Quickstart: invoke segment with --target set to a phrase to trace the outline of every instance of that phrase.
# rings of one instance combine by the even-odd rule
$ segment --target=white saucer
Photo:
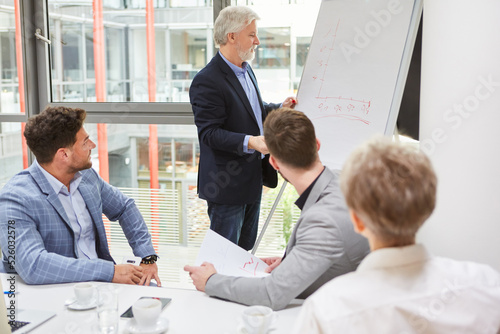
[[[239,324],[237,330],[237,334],[248,334],[247,330],[246,329],[243,324]]]
[[[242,325],[241,322],[238,326],[237,330],[237,334],[249,334],[243,323]],[[276,329],[275,327],[270,327],[266,333],[270,333]]]
[[[68,305],[67,304],[68,309],[81,311],[84,310],[89,310],[97,307],[97,302],[96,300],[92,300],[90,303],[86,304],[79,304],[76,300],[75,302]]]
[[[126,326],[126,329],[129,333],[134,334],[158,334],[163,333],[167,331],[169,326],[169,320],[165,318],[160,317],[156,323],[154,327],[153,326],[147,329],[147,330],[141,327],[139,327],[135,319],[134,318],[130,319]]]

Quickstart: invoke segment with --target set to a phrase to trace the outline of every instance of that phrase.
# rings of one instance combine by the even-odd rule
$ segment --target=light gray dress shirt
[[[49,173],[35,161],[36,166],[40,169],[47,180],[54,190],[65,210],[73,230],[76,242],[76,253],[78,258],[93,259],[98,258],[96,250],[96,246],[94,226],[92,220],[85,203],[78,189],[81,179],[81,173],[77,172],[71,181],[69,191],[65,185]]]

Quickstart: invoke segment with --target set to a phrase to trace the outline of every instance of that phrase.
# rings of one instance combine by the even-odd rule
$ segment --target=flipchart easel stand
[[[278,194],[275,201],[263,226],[260,234],[251,252],[253,254],[255,254],[259,245],[268,226],[276,208],[281,198],[286,186],[288,182],[284,181]]]

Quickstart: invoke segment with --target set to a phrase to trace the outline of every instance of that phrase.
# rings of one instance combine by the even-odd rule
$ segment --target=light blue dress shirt
[[[241,68],[228,61],[219,50],[219,53],[224,61],[228,64],[235,74],[239,81],[246,94],[251,106],[259,127],[260,135],[263,135],[262,111],[256,89],[247,71],[248,63],[244,61]],[[248,142],[251,135],[246,135],[244,139],[243,148],[244,153],[252,153],[256,151],[252,149],[248,149]]]
[[[76,243],[77,257],[87,259],[94,259],[98,258],[96,248],[95,233],[92,219],[88,210],[87,209],[85,202],[78,189],[78,187],[81,181],[81,175],[78,171],[70,183],[70,192],[65,185],[49,173],[35,161],[36,166],[40,169],[54,190],[63,206],[68,217],[75,236]]]

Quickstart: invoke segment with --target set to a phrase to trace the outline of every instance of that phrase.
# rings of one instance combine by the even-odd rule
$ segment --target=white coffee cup
[[[161,301],[157,299],[151,298],[141,298],[133,304],[132,309],[134,317],[137,323],[138,327],[143,328],[148,328],[155,327],[161,312]]]
[[[264,306],[250,306],[244,310],[242,315],[243,327],[248,334],[264,334],[268,332],[271,326],[275,320],[275,314],[271,308]]]
[[[78,283],[74,285],[74,293],[78,304],[83,305],[88,305],[93,301],[95,300],[95,288],[93,284],[86,282],[81,282],[83,283]]]

